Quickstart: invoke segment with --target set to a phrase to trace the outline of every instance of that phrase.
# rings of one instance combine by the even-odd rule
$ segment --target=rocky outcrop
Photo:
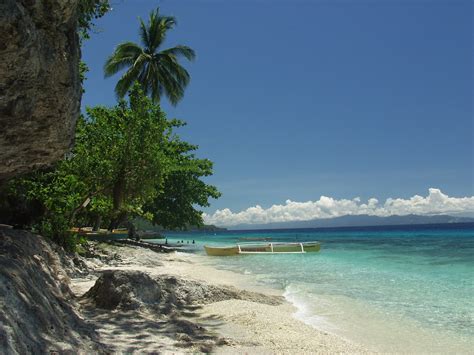
[[[105,270],[97,280],[95,284],[83,297],[97,307],[110,310],[115,309],[127,310],[143,308],[153,308],[157,314],[168,315],[190,306],[207,304],[232,299],[237,299],[272,305],[277,305],[282,303],[281,297],[267,295],[228,287],[211,285],[205,283],[179,278],[169,275],[162,275],[153,277],[141,271],[121,270]]]
[[[25,231],[10,229],[0,226],[0,354],[35,354],[60,353],[98,353],[105,352],[107,348],[99,342],[99,337],[94,328],[79,316],[74,296],[69,287],[69,275],[78,272],[73,259],[67,256],[61,248],[41,237]]]
[[[72,144],[75,125],[79,113],[81,93],[79,70],[80,47],[76,32],[77,18],[77,0],[1,0],[0,5],[0,168],[0,184],[7,179],[52,163],[64,156]]]

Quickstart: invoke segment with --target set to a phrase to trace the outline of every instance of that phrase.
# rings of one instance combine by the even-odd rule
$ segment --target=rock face
[[[49,165],[64,156],[71,146],[76,120],[79,114],[81,93],[78,64],[80,56],[79,40],[76,32],[77,20],[77,0],[1,0],[0,5],[0,168],[0,183],[16,175],[28,172],[42,166]]]
[[[75,306],[76,302],[68,284],[70,273],[74,271],[73,261],[57,246],[43,238],[25,231],[4,228],[0,227],[0,354],[9,354],[88,353],[94,354],[102,352],[107,348],[99,342],[99,337],[94,328],[80,317]]]

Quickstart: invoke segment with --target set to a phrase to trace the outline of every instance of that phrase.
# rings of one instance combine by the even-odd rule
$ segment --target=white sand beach
[[[105,311],[87,306],[87,302],[82,302],[84,316],[94,324],[103,342],[118,352],[149,352],[182,353],[199,351],[221,353],[285,353],[289,354],[304,353],[368,353],[368,350],[343,338],[309,326],[294,317],[296,309],[284,299],[278,290],[268,289],[261,287],[249,276],[216,269],[204,261],[204,257],[181,253],[161,254],[144,248],[129,246],[105,246],[106,251],[117,254],[113,262],[104,263],[97,259],[85,259],[88,266],[98,272],[105,270],[140,271],[152,277],[174,276],[178,279],[197,282],[204,285],[229,288],[235,291],[235,296],[242,299],[231,298],[215,302],[211,299],[203,299],[203,303],[192,306],[190,311],[180,313],[179,319],[166,319],[145,308],[125,312],[117,310]],[[71,279],[71,287],[76,296],[81,296],[94,285],[97,276],[89,276]],[[179,322],[188,322],[184,330],[171,329],[170,325]]]

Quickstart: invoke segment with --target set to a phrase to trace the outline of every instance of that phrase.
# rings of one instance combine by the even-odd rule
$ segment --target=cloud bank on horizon
[[[239,212],[233,212],[227,208],[217,211],[212,214],[203,213],[204,223],[222,226],[233,226],[241,224],[263,224],[275,222],[305,221],[314,219],[339,217],[346,215],[365,215],[382,216],[415,214],[420,215],[426,215],[458,213],[474,213],[474,196],[455,198],[442,193],[440,189],[430,188],[427,197],[416,195],[407,199],[395,198],[388,198],[384,203],[380,203],[376,198],[371,198],[366,202],[362,202],[360,198],[338,200],[331,197],[322,196],[316,201],[298,202],[287,200],[284,205],[274,205],[266,209],[258,205]]]

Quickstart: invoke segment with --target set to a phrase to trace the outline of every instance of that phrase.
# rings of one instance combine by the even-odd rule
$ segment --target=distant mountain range
[[[305,228],[325,228],[348,227],[382,226],[385,225],[404,225],[427,224],[465,223],[474,223],[474,218],[466,217],[458,217],[447,215],[436,215],[432,216],[412,215],[395,215],[384,217],[365,215],[348,215],[339,217],[323,219],[316,219],[305,221],[277,222],[265,224],[242,224],[230,227],[228,229],[235,230],[260,229],[282,229]]]
[[[133,220],[133,222],[137,230],[143,231],[154,232],[169,232],[174,230],[165,229],[161,226],[152,224],[151,222],[140,217],[138,217]],[[177,230],[173,231],[180,231],[195,232],[199,231],[206,232],[211,232],[224,231],[228,229],[219,227],[205,224],[201,226],[194,226],[188,225],[187,227]]]

